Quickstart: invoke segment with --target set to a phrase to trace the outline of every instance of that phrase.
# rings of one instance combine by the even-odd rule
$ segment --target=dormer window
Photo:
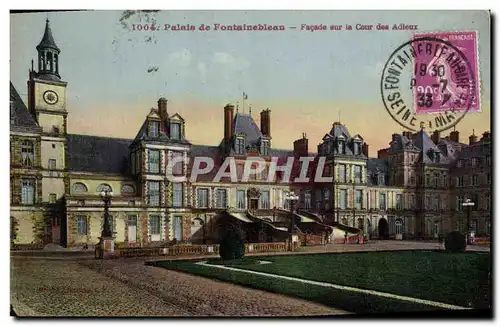
[[[261,147],[261,155],[266,156],[270,155],[269,154],[269,141],[265,140],[263,142],[262,140]]]
[[[170,124],[170,138],[176,140],[180,140],[181,138],[181,124],[177,122],[174,122]]]
[[[358,141],[354,141],[353,144],[353,149],[354,155],[360,155],[361,153],[361,143]]]
[[[150,121],[148,127],[148,133],[150,137],[158,137],[159,125],[159,121]]]
[[[378,181],[378,185],[384,185],[385,183],[385,179],[384,174],[379,172],[377,176]]]
[[[437,164],[438,163],[440,162],[440,152],[436,151],[435,153],[434,160]]]
[[[236,140],[236,144],[235,148],[236,154],[244,154],[245,148],[245,142],[243,138],[241,137],[237,137]]]
[[[340,136],[338,139],[337,144],[337,150],[339,154],[345,154],[345,146],[346,146],[344,137]]]

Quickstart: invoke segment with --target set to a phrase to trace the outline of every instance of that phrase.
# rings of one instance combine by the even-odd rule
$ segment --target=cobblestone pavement
[[[81,266],[73,261],[47,261],[39,259],[35,260],[23,259],[11,259],[11,303],[19,316],[183,316],[190,315],[187,311],[164,302],[160,299],[144,291],[127,287],[123,283],[90,270],[86,266]]]
[[[11,257],[11,302],[19,315],[30,316],[38,315],[59,316],[286,316],[342,314],[346,312],[306,301],[178,272],[144,265],[145,258],[109,260],[79,259],[53,259],[41,257]],[[278,254],[305,254],[309,253],[420,249],[427,250],[442,249],[443,245],[435,242],[397,241],[373,241],[366,244],[338,244],[301,248],[299,252]],[[489,246],[469,246],[466,250],[483,251],[491,251]],[[257,256],[276,255],[279,253],[264,253]],[[167,259],[185,259],[188,257],[170,257]],[[165,260],[166,256],[153,259]]]
[[[190,275],[144,265],[144,259],[96,260],[36,260],[12,258],[11,291],[12,303],[18,315],[73,316],[289,316],[346,314],[346,312],[306,301]]]

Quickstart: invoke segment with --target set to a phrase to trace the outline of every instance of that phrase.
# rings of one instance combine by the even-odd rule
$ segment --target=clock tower
[[[66,107],[67,89],[67,83],[61,80],[59,72],[59,56],[61,51],[56,44],[53,38],[48,18],[46,22],[44,34],[41,41],[36,48],[38,53],[38,71],[35,71],[32,63],[32,67],[29,73],[28,88],[28,109],[39,125],[42,129],[44,134],[48,136],[59,137],[65,137],[67,130],[66,131],[67,112]]]

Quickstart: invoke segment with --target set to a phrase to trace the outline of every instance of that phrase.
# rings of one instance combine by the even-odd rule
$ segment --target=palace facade
[[[281,150],[272,148],[271,111],[267,109],[260,112],[260,127],[250,114],[241,113],[230,103],[221,110],[224,121],[223,138],[218,146],[195,145],[187,140],[185,132],[186,121],[178,114],[171,111],[165,98],[160,98],[156,106],[145,112],[144,121],[134,140],[73,134],[68,133],[67,83],[62,80],[59,70],[59,51],[47,20],[43,37],[38,47],[38,68],[29,71],[27,106],[23,101],[14,86],[10,84],[11,233],[14,244],[55,243],[67,246],[95,245],[99,240],[103,224],[104,203],[98,194],[105,189],[114,193],[111,203],[112,228],[117,242],[129,245],[148,245],[176,241],[196,243],[217,241],[217,225],[229,218],[256,231],[251,241],[271,241],[284,238],[288,233],[286,211],[290,209],[288,194],[292,191],[298,195],[298,226],[304,232],[335,234],[335,228],[361,229],[371,237],[399,239],[421,237],[435,238],[441,233],[457,229],[465,231],[468,216],[461,206],[465,199],[471,199],[475,204],[471,212],[471,226],[480,234],[490,234],[491,219],[491,138],[488,131],[479,138],[472,134],[467,144],[461,142],[457,130],[442,139],[437,131],[430,136],[424,129],[414,133],[393,134],[389,147],[378,152],[378,158],[369,158],[369,146],[360,134],[352,135],[344,124],[335,122],[319,144],[316,153],[311,153],[305,133],[293,143],[293,150]],[[244,182],[232,182],[228,177],[214,183],[215,174],[228,158],[234,160],[239,181],[243,173],[245,162],[257,156],[266,162],[263,174],[253,175]],[[292,179],[286,182],[282,171],[277,173],[277,179],[271,182],[266,178],[274,157],[282,168],[292,159]],[[190,180],[194,162],[201,157],[209,157],[215,163],[210,172]],[[311,157],[310,181],[293,182],[299,176],[301,163],[298,158]],[[321,176],[335,180],[328,182],[314,182],[314,176],[323,159],[325,163]],[[170,174],[188,177],[182,181],[172,181],[166,176]],[[184,164],[168,165],[174,158],[184,158]]]

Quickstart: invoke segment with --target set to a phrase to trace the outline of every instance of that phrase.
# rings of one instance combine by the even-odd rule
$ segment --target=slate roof
[[[21,98],[11,81],[10,86],[10,130],[23,131],[37,133],[41,132],[43,130],[38,125],[35,120],[28,111],[27,107]]]
[[[60,53],[60,50],[56,44],[52,35],[51,29],[50,26],[49,21],[47,18],[44,34],[41,41],[40,42],[36,49],[39,50],[46,48],[50,48],[55,50]]]
[[[383,159],[373,158],[369,158],[367,161],[367,181],[369,185],[378,185],[378,174],[381,173],[384,175],[384,178],[386,185],[388,180],[389,174],[389,164],[387,160]]]
[[[129,154],[129,146],[133,141],[129,139],[112,138],[96,136],[68,134],[67,139],[66,163],[68,171],[119,174],[129,176],[128,162]]]
[[[160,128],[159,132],[158,137],[150,137],[147,130],[148,124],[148,118],[146,118],[133,141],[134,143],[142,140],[149,141],[166,142],[169,144],[175,144],[190,145],[190,143],[187,139],[183,138],[178,140],[172,139],[168,136],[167,131],[169,127],[169,120],[164,121],[160,121]],[[156,109],[153,108],[151,112],[156,113]]]
[[[336,122],[332,125],[332,128],[328,134],[326,134],[323,140],[330,139],[336,139],[340,137],[344,138],[346,142],[345,150],[345,154],[339,154],[337,145],[334,143],[332,148],[334,155],[339,155],[350,156],[358,158],[368,158],[361,151],[359,155],[354,155],[353,138],[358,136],[360,140],[363,141],[363,138],[358,134],[354,136],[354,137],[350,135],[349,131],[346,126],[340,123]],[[319,147],[324,146],[323,142]]]

